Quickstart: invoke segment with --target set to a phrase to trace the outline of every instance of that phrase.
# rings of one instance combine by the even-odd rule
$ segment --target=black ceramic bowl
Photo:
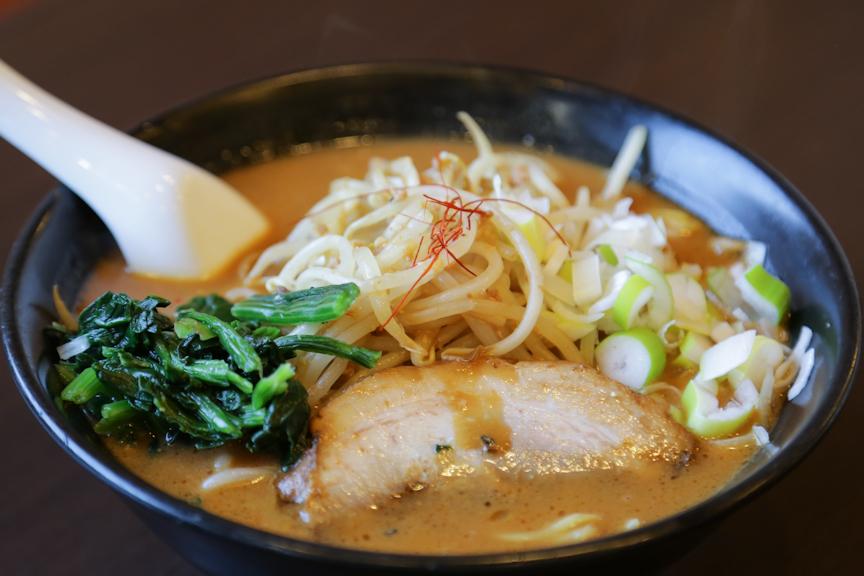
[[[625,96],[575,82],[518,71],[445,65],[369,64],[292,73],[226,91],[179,108],[141,126],[134,132],[142,139],[217,172],[307,147],[359,136],[411,136],[460,137],[462,130],[454,115],[464,109],[478,118],[495,142],[533,142],[535,146],[609,166],[629,128],[638,122],[649,128],[648,147],[632,176],[704,219],[720,234],[767,242],[770,267],[789,283],[793,294],[792,334],[804,323],[816,331],[817,364],[810,387],[785,410],[772,435],[777,451],[760,450],[731,483],[711,498],[672,517],[632,531],[591,542],[546,550],[461,557],[414,556],[346,550],[272,535],[221,519],[154,489],[117,464],[82,422],[65,417],[55,406],[43,381],[47,366],[41,331],[51,318],[51,286],[57,282],[66,301],[73,300],[90,269],[114,245],[102,223],[73,195],[62,187],[44,201],[16,243],[6,271],[2,297],[2,334],[12,369],[24,399],[55,440],[92,473],[125,497],[155,531],[189,560],[213,574],[235,574],[324,572],[381,573],[389,569],[444,572],[501,570],[541,571],[635,560],[661,562],[687,546],[666,547],[670,540],[689,536],[789,471],[815,445],[839,412],[853,381],[860,345],[860,309],[852,272],[833,234],[800,193],[765,164],[686,120]]]

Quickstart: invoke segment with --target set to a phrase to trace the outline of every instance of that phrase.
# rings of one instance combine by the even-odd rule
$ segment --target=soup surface
[[[221,448],[200,451],[176,445],[154,453],[142,444],[121,444],[109,439],[107,444],[119,460],[143,479],[164,491],[226,518],[273,533],[351,547],[415,553],[469,553],[534,548],[561,541],[543,533],[544,527],[575,514],[592,514],[600,518],[593,525],[597,535],[619,532],[662,518],[703,500],[727,483],[753,451],[752,443],[722,446],[703,441],[686,467],[673,467],[663,462],[647,463],[642,467],[544,475],[529,479],[502,473],[492,465],[471,476],[447,478],[413,492],[395,495],[388,503],[345,511],[323,523],[304,523],[297,505],[280,501],[276,488],[275,458],[250,454],[239,448]],[[410,155],[419,166],[426,166],[442,147],[469,159],[475,152],[463,142],[420,140],[379,142],[367,147],[323,150],[236,170],[223,176],[272,220],[275,238],[282,238],[325,193],[334,177],[346,175],[362,177],[372,156],[388,158]],[[119,254],[98,265],[80,296],[83,304],[107,290],[126,292],[137,299],[155,293],[178,304],[198,294],[223,293],[242,284],[240,265],[205,283],[180,283],[127,275]],[[600,190],[607,170],[550,154],[543,157],[560,173],[560,189],[571,199],[580,185]],[[706,266],[727,263],[709,247],[710,231],[701,224],[682,237],[669,239],[680,260]],[[234,466],[261,468],[263,472],[242,485],[203,489],[202,484],[228,461]],[[634,199],[634,212],[666,210],[673,206],[641,186],[629,182],[623,192]],[[669,364],[661,380],[683,389],[694,372]]]

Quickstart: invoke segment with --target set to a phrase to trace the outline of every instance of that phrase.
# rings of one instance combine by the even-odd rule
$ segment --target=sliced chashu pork
[[[368,506],[409,490],[416,490],[442,476],[469,474],[491,467],[507,473],[526,475],[573,472],[616,467],[638,467],[644,463],[662,461],[674,466],[684,466],[695,448],[695,439],[665,413],[659,404],[585,366],[563,362],[522,362],[514,365],[500,360],[487,360],[468,363],[447,363],[424,367],[399,367],[378,372],[338,393],[322,407],[310,425],[316,443],[292,471],[278,482],[282,498],[303,504],[313,519],[347,507]]]

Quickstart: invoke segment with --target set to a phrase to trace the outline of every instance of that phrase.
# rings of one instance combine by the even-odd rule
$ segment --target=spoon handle
[[[0,135],[78,194],[99,216],[111,232],[124,255],[130,270],[155,275],[178,278],[202,278],[213,274],[266,233],[268,226],[266,219],[243,197],[221,180],[192,164],[102,123],[77,110],[46,92],[0,61]]]
[[[0,135],[79,195],[106,221],[106,213],[126,197],[124,183],[141,170],[128,160],[159,151],[79,111],[51,95],[28,80],[0,59]]]

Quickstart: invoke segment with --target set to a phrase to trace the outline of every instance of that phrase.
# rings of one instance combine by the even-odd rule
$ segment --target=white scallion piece
[[[591,196],[590,189],[586,186],[583,185],[578,188],[575,201],[574,206],[581,207],[586,207],[590,206]]]
[[[764,376],[759,391],[759,397],[757,409],[759,414],[759,422],[768,423],[771,413],[771,405],[774,397],[775,381],[774,375],[772,371],[768,371]]]
[[[771,338],[758,334],[754,340],[750,355],[744,363],[729,373],[729,379],[734,385],[748,378],[753,382],[762,382],[768,373],[772,373],[784,361],[784,346],[779,342]]]
[[[628,196],[617,201],[614,206],[612,212],[612,218],[624,218],[630,213],[630,209],[634,200]]]
[[[596,254],[592,253],[585,256],[574,258],[572,262],[572,290],[573,298],[576,304],[582,306],[588,305],[598,299],[602,293],[602,288],[600,270],[600,257]]]
[[[673,296],[675,318],[687,323],[705,323],[707,314],[707,300],[702,286],[694,279],[682,273],[673,273],[666,276],[667,281],[671,289]]]
[[[555,242],[551,243],[547,246],[546,257],[546,262],[543,268],[544,273],[553,274],[559,274],[564,263],[568,260],[568,248],[561,242],[556,240]],[[562,276],[565,280],[569,280],[566,275],[562,273]]]
[[[794,400],[803,390],[807,384],[815,363],[815,353],[813,348],[806,350],[802,357],[798,372],[794,381],[787,394],[787,399],[790,401]]]
[[[610,170],[604,187],[600,195],[603,200],[615,199],[619,196],[641,154],[647,138],[647,130],[644,126],[636,125],[630,129],[620,150]]]
[[[808,326],[802,326],[799,335],[798,339],[792,351],[791,356],[794,360],[800,364],[802,358],[809,346],[812,340],[813,332]]]
[[[755,241],[748,241],[743,255],[743,259],[748,268],[750,268],[758,265],[760,266],[764,265],[767,253],[767,247],[764,243]]]
[[[756,335],[756,330],[750,330],[727,338],[704,352],[700,359],[700,369],[697,379],[702,380],[712,380],[722,377],[746,362],[753,348]]]
[[[593,313],[604,312],[612,308],[621,290],[631,275],[630,271],[624,270],[620,270],[613,275],[607,286],[607,290],[606,294],[589,307],[589,313]]]
[[[85,333],[56,348],[57,352],[61,360],[66,360],[84,352],[90,348],[90,343]]]

